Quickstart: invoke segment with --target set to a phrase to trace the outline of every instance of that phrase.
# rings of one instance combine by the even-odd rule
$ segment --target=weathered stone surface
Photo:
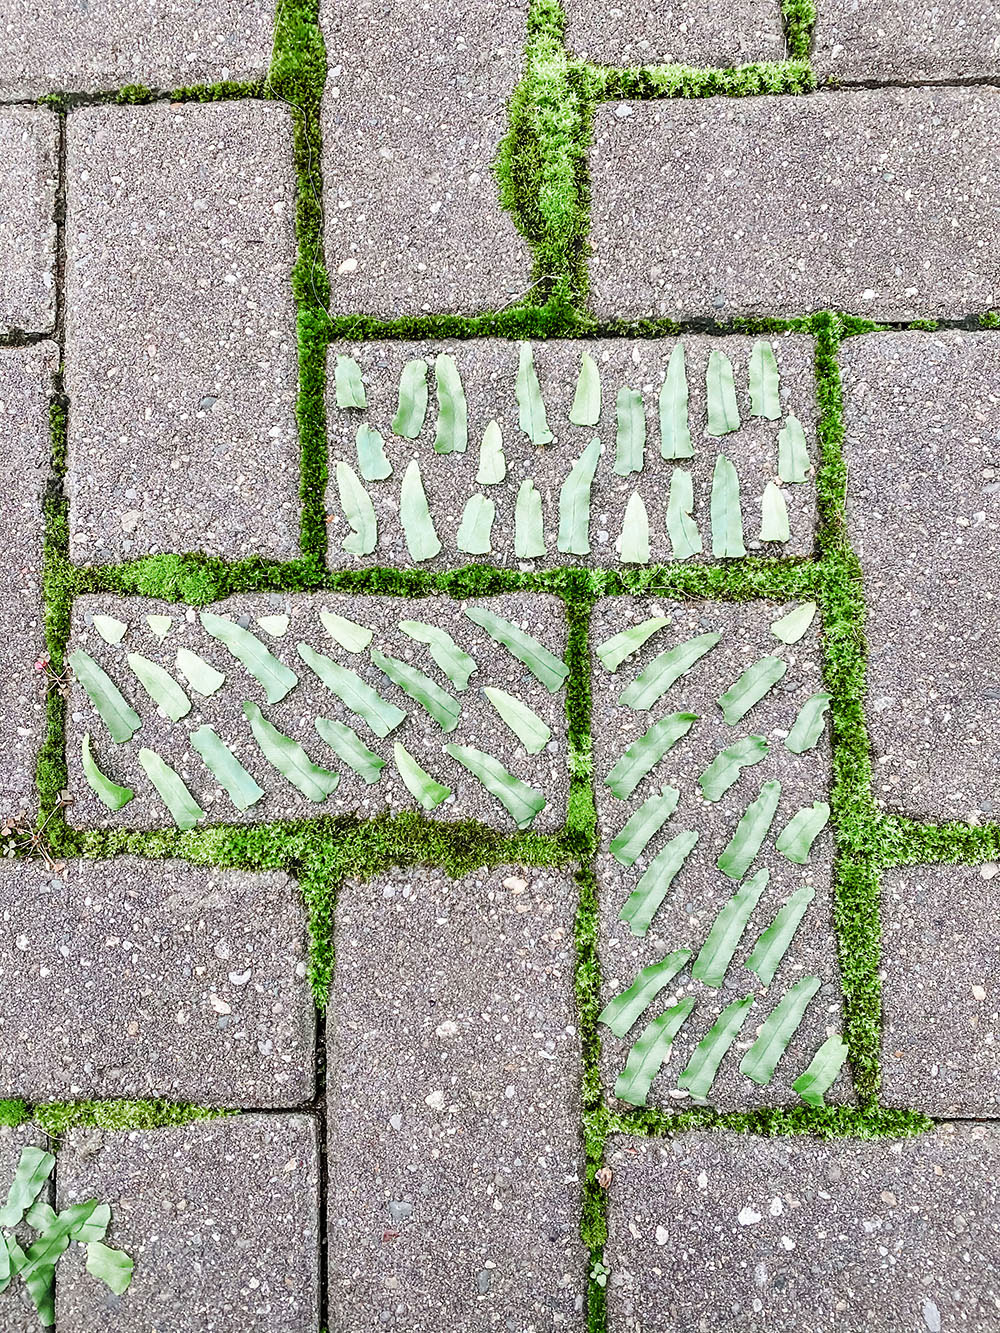
[[[136,1261],[132,1285],[119,1297],[84,1272],[84,1248],[73,1245],[57,1268],[56,1307],[58,1327],[66,1333],[178,1333],[211,1328],[214,1333],[312,1333],[319,1321],[318,1240],[318,1146],[315,1120],[299,1115],[244,1115],[149,1132],[109,1133],[92,1130],[72,1130],[59,1154],[58,1208],[95,1197],[112,1207],[108,1244],[124,1250]]]
[[[578,1138],[579,1045],[573,996],[575,886],[571,872],[507,868],[477,871],[458,883],[433,870],[399,871],[365,884],[349,883],[338,893],[335,968],[329,1012],[329,1304],[340,1330],[376,1326],[425,1333],[446,1329],[583,1328],[584,1252],[578,1231],[582,1148]]]
[[[497,758],[507,770],[545,795],[548,802],[532,826],[548,832],[564,825],[568,795],[564,688],[551,693],[515,657],[466,616],[463,607],[481,607],[514,622],[562,659],[566,652],[567,632],[564,603],[552,596],[514,594],[465,602],[440,597],[426,599],[263,594],[231,598],[209,609],[250,629],[299,679],[282,702],[269,706],[263,688],[227,649],[203,629],[193,608],[151,600],[107,597],[82,597],[75,605],[71,647],[81,646],[103,666],[144,720],[130,742],[116,746],[80,684],[74,681],[70,699],[67,758],[74,803],[67,814],[76,825],[147,828],[171,826],[171,817],[137,761],[140,748],[150,748],[175,767],[212,823],[261,822],[282,818],[355,813],[360,817],[421,808],[400,780],[392,749],[396,742],[453,795],[431,812],[433,819],[473,819],[512,831],[518,826],[496,798],[443,748],[445,744],[471,745]],[[372,631],[371,651],[379,650],[420,670],[462,707],[457,727],[446,733],[424,708],[386,678],[367,652],[348,653],[331,638],[319,616],[326,608]],[[340,775],[339,786],[325,802],[313,804],[272,767],[259,751],[242,707],[246,700],[256,702],[276,729],[300,742],[313,762]],[[301,641],[352,671],[408,717],[382,738],[321,683],[295,649]],[[202,724],[210,724],[266,792],[247,812],[239,812],[192,747],[188,736]],[[424,647],[397,628],[406,619],[443,627],[478,664],[466,691],[458,693]],[[185,689],[193,707],[178,724],[161,715],[128,667],[127,653],[138,652],[167,670]],[[480,691],[489,686],[502,689],[533,708],[553,734],[542,753],[529,756]],[[370,785],[319,738],[315,718],[330,718],[352,727],[368,749],[385,762],[376,782]],[[90,789],[82,774],[81,747],[84,733],[91,732],[95,757],[102,771],[137,794],[119,814],[111,814]],[[195,651],[227,678],[215,695],[205,698],[188,685],[174,663],[180,647]],[[94,613],[112,615],[130,627],[119,645],[108,645],[91,625]],[[258,616],[288,615],[286,634],[275,639],[257,624]],[[161,643],[151,631],[145,616],[167,614],[174,623]]]
[[[48,1149],[47,1136],[29,1123],[15,1127],[0,1126],[0,1198],[6,1198],[7,1189],[14,1176],[23,1149],[30,1146]],[[38,1314],[23,1281],[16,1279],[0,1296],[0,1325],[6,1333],[37,1333],[39,1326]],[[24,1222],[13,1232],[22,1249],[26,1250],[37,1237],[37,1233]],[[53,1192],[51,1177],[40,1193],[40,1199],[51,1204]]]
[[[228,103],[84,108],[70,114],[68,125],[67,387],[72,404],[69,420],[70,551],[74,560],[96,563],[167,551],[199,551],[229,557],[294,557],[299,551],[299,450],[294,412],[297,379],[295,317],[289,277],[295,255],[291,118],[285,107],[246,99]]]
[[[607,1159],[615,1174],[609,1193],[608,1292],[609,1329],[622,1333],[675,1333],[695,1327],[705,1332],[834,1333],[846,1329],[878,1333],[923,1333],[950,1328],[993,1329],[1000,1317],[1000,1298],[995,1275],[1000,1249],[998,1170],[1000,1143],[995,1126],[945,1125],[928,1135],[905,1140],[819,1142],[808,1137],[766,1138],[734,1134],[687,1133],[668,1143],[620,1138],[611,1139]]]
[[[943,7],[929,3],[910,4],[905,0],[880,0],[876,6],[860,0],[828,0],[818,7],[811,62],[819,77],[843,83],[898,80],[914,82],[992,77],[1000,73],[1000,40],[994,7],[983,0],[961,0]]]
[[[996,613],[1000,567],[1000,458],[995,445],[1000,427],[1000,333],[874,334],[845,342],[840,354],[845,410],[850,535],[862,565],[869,655],[867,721],[874,752],[874,794],[885,806],[928,818],[996,818],[1000,811],[1000,622]]]
[[[221,1105],[285,1106],[298,1104],[312,1097],[314,1008],[306,977],[307,930],[298,887],[282,873],[255,874],[124,857],[100,862],[72,861],[58,878],[38,863],[4,862],[0,869],[0,988],[5,996],[0,1025],[0,1096],[38,1101],[95,1097],[159,1097]]]
[[[531,255],[508,213],[501,208],[492,165],[507,127],[506,106],[520,77],[527,19],[527,0],[481,0],[474,5],[438,0],[415,21],[412,9],[401,0],[364,0],[354,6],[323,0],[319,9],[329,65],[321,120],[324,144],[325,241],[334,312],[367,313],[389,318],[440,310],[464,314],[511,305],[531,284]]]
[[[769,0],[751,0],[735,5],[732,0],[681,0],[618,0],[610,9],[591,0],[567,0],[567,46],[578,58],[609,66],[671,64],[729,67],[756,61],[781,59],[785,52],[780,7]]]
[[[724,98],[602,106],[596,114],[591,166],[591,301],[598,316],[732,317],[748,314],[799,314],[830,307],[878,319],[961,316],[997,305],[1000,267],[993,240],[1000,217],[1000,173],[992,168],[1000,141],[1000,95],[995,90],[934,88],[825,93],[807,97]]]
[[[723,1007],[752,993],[756,998],[737,1040],[721,1065],[709,1100],[725,1110],[798,1102],[791,1086],[827,1035],[841,1028],[841,996],[831,913],[832,832],[828,825],[814,844],[807,865],[793,864],[775,848],[777,836],[799,809],[828,799],[830,744],[826,728],[814,748],[799,756],[789,752],[783,743],[804,700],[822,689],[818,618],[798,644],[783,645],[769,627],[796,604],[752,606],[618,599],[597,602],[590,635],[594,651],[613,634],[655,615],[672,619],[611,675],[595,659],[592,727],[599,830],[600,938],[604,1004],[631,984],[639,969],[680,948],[699,951],[716,916],[741,883],[722,873],[715,865],[748,805],[759,795],[764,781],[780,781],[780,800],[767,838],[742,880],[766,867],[770,880],[747,925],[722,987],[716,990],[690,978],[690,964],[621,1041],[602,1026],[603,1071],[609,1097],[631,1047],[650,1020],[686,996],[696,1005],[676,1038],[670,1060],[652,1085],[647,1104],[674,1110],[692,1102],[675,1080]],[[769,1085],[762,1088],[738,1071],[739,1062],[756,1037],[759,1026],[792,984],[806,976],[819,976],[822,982]],[[722,639],[647,712],[617,705],[619,694],[658,654],[697,635],[721,631]],[[684,829],[700,835],[643,938],[618,917],[647,867],[664,846]],[[605,781],[624,751],[656,721],[675,712],[692,712],[699,718],[625,800],[615,797]],[[816,893],[769,989],[743,966],[759,936],[794,889],[811,886]],[[609,843],[634,812],[665,783],[679,791],[677,808],[632,867],[625,869],[609,851]],[[716,699],[749,667],[768,654],[787,662],[785,677],[735,725],[726,724]],[[697,779],[720,751],[749,735],[762,736],[770,747],[763,761],[744,769],[735,784],[713,804],[703,800]],[[846,1070],[828,1096],[835,1102],[852,1096]]]
[[[57,175],[58,121],[53,113],[39,108],[3,107],[0,111],[0,160],[4,162],[3,195],[0,205],[0,333],[14,331],[50,332],[55,322],[55,256],[56,226],[54,217]]]

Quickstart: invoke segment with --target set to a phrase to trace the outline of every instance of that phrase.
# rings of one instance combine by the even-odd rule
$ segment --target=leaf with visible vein
[[[832,696],[825,692],[817,692],[804,702],[785,741],[786,748],[792,753],[801,754],[811,750],[818,742],[825,728],[825,715],[829,707]]]
[[[319,611],[320,620],[327,632],[337,645],[349,653],[358,654],[364,651],[370,644],[374,636],[373,631],[367,627],[327,609]]]
[[[76,1231],[85,1223],[98,1207],[96,1199],[70,1206],[57,1214],[42,1234],[34,1241],[25,1254],[25,1261],[20,1270],[23,1279],[29,1287],[29,1291],[35,1301],[43,1324],[51,1325],[54,1318],[43,1315],[43,1306],[47,1309],[51,1294],[49,1290],[55,1265],[67,1248]]]
[[[101,772],[92,756],[90,732],[82,737],[82,770],[85,778],[91,788],[106,807],[113,812],[121,810],[134,796],[133,790],[115,783]]]
[[[757,1084],[765,1087],[770,1082],[780,1058],[784,1054],[812,999],[821,986],[819,976],[809,976],[801,979],[788,990],[765,1020],[757,1038],[740,1062],[740,1071]]]
[[[519,349],[519,365],[516,382],[516,397],[519,409],[519,429],[535,444],[540,446],[550,444],[554,437],[549,429],[539,383],[533,360],[533,351],[530,342],[521,342]]]
[[[769,750],[767,741],[761,736],[753,735],[741,739],[719,752],[698,778],[704,800],[715,803],[737,782],[743,769],[755,765],[765,758]]]
[[[604,1024],[620,1039],[624,1039],[628,1032],[644,1011],[681,971],[690,959],[691,950],[681,949],[640,970],[630,986],[611,1000],[598,1017],[598,1022]]]
[[[684,346],[679,342],[674,346],[669,359],[666,376],[659,395],[660,447],[662,458],[666,460],[689,458],[694,456],[688,418],[688,388],[686,376]]]
[[[174,665],[195,692],[205,697],[213,696],[225,682],[225,676],[198,654],[182,646],[177,652]]]
[[[506,476],[506,462],[503,450],[502,430],[496,420],[491,420],[485,429],[480,448],[479,463],[476,477],[477,483],[484,485],[495,485],[503,482]]]
[[[128,628],[127,624],[112,616],[97,614],[92,616],[92,626],[106,643],[113,646],[120,643]]]
[[[790,527],[785,496],[781,489],[773,482],[768,482],[762,497],[762,514],[760,534],[760,541],[765,542],[787,543],[790,539]]]
[[[428,646],[432,659],[457,690],[464,691],[472,674],[478,670],[474,659],[460,647],[445,629],[419,621],[406,620],[399,623],[398,628],[410,638]]]
[[[434,451],[439,454],[464,453],[467,447],[467,401],[458,368],[453,356],[442,352],[435,360],[435,377],[438,405],[438,416],[434,444]]]
[[[536,639],[511,622],[481,607],[464,607],[464,614],[483,630],[496,642],[507,648],[515,658],[521,662],[550,693],[555,693],[563,686],[569,673],[565,663]]]
[[[625,386],[618,391],[616,403],[617,421],[615,471],[617,475],[623,476],[643,471],[644,451],[646,436],[646,420],[642,394]]]
[[[591,488],[601,452],[601,442],[596,436],[586,447],[579,458],[575,461],[560,491],[557,548],[561,553],[585,555],[590,553],[589,529],[591,506]]]
[[[625,1067],[616,1080],[614,1094],[618,1099],[635,1106],[644,1106],[652,1083],[669,1057],[675,1036],[694,1007],[694,998],[687,997],[679,1003],[666,1011],[647,1025],[629,1052]]]
[[[581,364],[572,405],[569,414],[569,420],[572,424],[583,427],[598,425],[601,409],[601,386],[599,370],[595,361],[589,353],[581,351]]]
[[[809,479],[809,459],[807,442],[802,425],[796,417],[790,414],[778,436],[778,475],[781,481],[787,484],[803,483]]]
[[[690,712],[676,712],[660,719],[627,748],[608,774],[604,783],[616,798],[623,800],[628,799],[642,780],[673,746],[689,732],[698,715]]]
[[[297,674],[274,656],[262,641],[234,621],[204,610],[200,615],[200,621],[206,632],[224,645],[227,649],[263,687],[268,704],[279,703],[298,682]]]
[[[697,831],[683,830],[668,842],[653,859],[639,880],[619,915],[619,919],[629,925],[634,936],[644,936],[673,882],[699,838]]]
[[[721,453],[716,459],[713,477],[710,506],[713,555],[717,558],[740,558],[746,555],[743,537],[743,525],[738,474],[732,462]]]
[[[717,867],[729,877],[735,880],[741,879],[759,851],[774,819],[781,793],[781,783],[776,780],[763,782],[758,797],[749,805],[739,821],[733,836],[717,860]]]
[[[128,1289],[132,1279],[134,1264],[133,1259],[122,1251],[107,1246],[98,1240],[87,1244],[86,1272],[106,1285],[115,1295],[120,1295]]]
[[[377,736],[385,737],[405,719],[406,714],[394,704],[385,700],[357,673],[315,650],[307,643],[301,642],[296,646],[299,655],[318,677],[326,688],[350,710],[362,718]]]
[[[623,661],[640,649],[656,631],[670,624],[672,620],[668,617],[658,617],[648,619],[639,624],[617,633],[601,643],[596,649],[596,655],[606,671],[614,673]]]
[[[449,744],[444,747],[445,751],[479,780],[485,789],[499,801],[515,821],[519,829],[527,828],[548,803],[547,798],[540,792],[508,772],[498,760],[474,747]]]
[[[721,1062],[735,1041],[754,1001],[753,995],[748,995],[741,1000],[734,1001],[726,1007],[698,1045],[687,1065],[677,1079],[678,1088],[685,1089],[694,1097],[706,1099],[709,1095]]]
[[[652,661],[619,696],[619,704],[637,711],[649,709],[685,674],[721,640],[721,633],[713,632],[693,637],[658,655]]]
[[[779,910],[771,923],[759,936],[745,966],[756,975],[764,987],[769,987],[805,913],[815,896],[815,890],[810,887],[801,887],[794,892]]]
[[[830,807],[826,802],[817,801],[810,807],[803,807],[792,817],[778,836],[776,843],[777,850],[791,862],[800,865],[807,864],[813,843],[825,827],[830,818]]]
[[[718,913],[692,967],[692,977],[710,987],[717,988],[722,986],[728,969],[750,918],[771,877],[767,868],[762,868],[750,879],[740,886]]]
[[[691,475],[678,467],[672,470],[667,509],[666,521],[674,560],[683,560],[702,552],[703,544],[697,525],[693,517],[693,485]]]
[[[733,725],[741,720],[773,687],[787,672],[787,662],[773,656],[765,656],[745,670],[741,675],[717,700],[727,724]]]
[[[264,796],[264,791],[232,751],[221,739],[212,727],[206,723],[190,734],[191,744],[201,757],[205,765],[227,793],[236,808],[245,812]]]
[[[738,410],[732,364],[726,354],[714,349],[710,354],[706,374],[707,408],[707,434],[718,438],[739,429],[741,423]]]
[[[664,784],[659,792],[649,797],[633,814],[615,837],[611,840],[609,851],[622,866],[631,867],[677,807],[679,796],[678,789]]]
[[[97,1205],[89,1215],[77,1221],[70,1232],[71,1239],[84,1243],[104,1241],[111,1218],[111,1208],[107,1203]],[[45,1210],[45,1227],[49,1226],[57,1216],[48,1205],[41,1205]]]
[[[809,601],[801,604],[772,624],[770,633],[783,642],[790,645],[799,641],[811,625],[817,609],[817,603]]]
[[[339,775],[322,768],[313,763],[300,743],[277,730],[263,715],[257,704],[247,701],[243,705],[243,711],[249,722],[256,742],[266,760],[305,797],[316,804],[324,802],[336,789],[339,783]]]
[[[525,479],[520,483],[515,506],[515,555],[520,559],[534,559],[546,555],[543,525],[542,503],[541,498],[531,479]]]
[[[551,730],[539,715],[526,704],[499,688],[484,687],[483,692],[502,720],[510,729],[522,744],[529,755],[539,754],[545,747],[552,735]]]
[[[350,555],[363,556],[373,553],[377,543],[377,522],[373,502],[354,471],[347,463],[340,460],[336,463],[335,475],[342,511],[352,531],[341,541],[341,548]]]
[[[835,1082],[849,1053],[848,1046],[838,1033],[827,1038],[817,1051],[808,1068],[793,1082],[792,1087],[806,1104],[819,1108],[825,1106],[824,1095]]]
[[[142,655],[134,652],[127,654],[128,665],[146,692],[153,701],[167,716],[171,721],[176,722],[188,714],[191,708],[191,701],[185,692],[164,668]]]
[[[360,368],[355,360],[349,355],[337,354],[335,364],[335,380],[336,404],[339,409],[364,409],[368,406]]]
[[[25,1214],[38,1197],[55,1164],[55,1157],[50,1153],[34,1145],[23,1148],[3,1207],[0,1211],[0,1227],[12,1230],[21,1224]]]
[[[418,563],[433,559],[439,554],[441,547],[430,512],[418,461],[412,458],[406,469],[402,482],[400,500],[400,516],[407,548],[412,559]]]
[[[749,362],[749,384],[752,415],[770,420],[777,420],[781,414],[778,367],[773,347],[769,341],[759,340],[752,345]]]
[[[385,765],[385,761],[368,749],[350,726],[336,720],[316,717],[314,725],[321,738],[337,755],[346,764],[368,784],[377,782]]]
[[[650,560],[650,527],[647,511],[643,500],[638,491],[634,491],[630,497],[626,507],[620,541],[620,556],[623,563],[632,564],[648,565]]]
[[[428,363],[422,359],[413,359],[404,364],[399,383],[397,412],[391,425],[391,430],[395,435],[415,440],[421,433],[425,417],[428,397],[427,377]]]
[[[404,785],[425,811],[433,810],[451,795],[451,789],[433,779],[409,753],[400,742],[395,742],[393,748],[395,764]]]
[[[491,535],[496,511],[494,502],[480,493],[473,493],[466,502],[456,539],[457,548],[464,553],[476,555],[488,554],[491,550]]]
[[[461,712],[461,705],[433,680],[420,670],[400,660],[373,649],[371,653],[372,662],[396,686],[421,706],[446,733],[454,730],[458,723]]]
[[[69,656],[68,660],[76,678],[83,687],[106,726],[113,741],[124,744],[141,728],[141,718],[124,698],[116,685],[93,658],[85,650],[77,648]]]
[[[139,763],[162,799],[177,828],[184,832],[193,829],[206,812],[200,808],[179,774],[154,751],[147,748],[141,748],[138,753]]]
[[[361,477],[367,481],[382,481],[392,475],[392,468],[385,454],[383,437],[378,431],[363,422],[358,428],[355,439],[357,456]]]

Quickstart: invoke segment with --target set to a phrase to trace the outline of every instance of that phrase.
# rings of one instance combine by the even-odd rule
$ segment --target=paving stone
[[[366,313],[388,318],[438,311],[465,314],[508,306],[528,290],[532,280],[532,258],[510,215],[501,208],[493,164],[507,126],[507,104],[522,73],[528,0],[479,0],[474,6],[455,0],[437,0],[414,21],[413,9],[402,0],[366,0],[354,5],[322,0],[319,17],[325,40],[328,69],[322,113],[326,253],[335,312]]]
[[[298,887],[281,873],[252,874],[191,866],[179,861],[151,862],[129,856],[101,862],[74,861],[57,877],[39,863],[5,861],[0,868],[0,976],[5,1002],[0,1024],[0,1097],[22,1097],[30,1101],[98,1097],[159,1097],[217,1105],[290,1106],[308,1100],[313,1094],[313,1003],[306,979],[307,929]]]
[[[204,630],[191,607],[147,599],[92,597],[78,599],[73,610],[72,648],[82,647],[110,674],[144,721],[130,742],[116,746],[78,681],[71,688],[67,742],[69,781],[75,800],[67,815],[76,826],[155,828],[173,825],[169,814],[137,761],[140,748],[150,748],[175,767],[212,823],[263,822],[284,818],[356,814],[359,818],[420,808],[397,774],[393,747],[396,742],[453,794],[430,814],[446,820],[472,819],[513,832],[518,825],[492,794],[442,747],[451,743],[473,746],[494,756],[508,771],[548,797],[532,828],[549,832],[565,825],[568,793],[564,688],[550,692],[523,664],[465,615],[463,607],[481,607],[517,624],[562,659],[567,651],[565,605],[553,596],[515,594],[464,602],[442,597],[419,599],[317,595],[262,594],[231,598],[209,609],[249,628],[299,679],[283,701],[269,706],[263,689],[228,650]],[[333,640],[320,619],[327,609],[372,631],[371,651],[378,650],[421,671],[462,707],[458,726],[446,734],[421,706],[389,680],[365,652],[348,653]],[[339,784],[327,801],[314,805],[273,768],[258,749],[242,706],[254,701],[276,729],[300,742],[314,763],[339,774]],[[352,671],[407,717],[382,738],[321,683],[295,649],[301,641]],[[188,736],[204,724],[212,726],[266,793],[246,812],[239,811],[193,749]],[[445,629],[478,665],[465,692],[457,692],[425,647],[397,628],[403,620],[416,620]],[[178,724],[161,715],[131,672],[126,659],[133,651],[149,658],[183,684],[193,707]],[[529,755],[481,692],[484,687],[501,688],[529,706],[551,730],[551,738],[540,754]],[[317,716],[347,724],[385,765],[371,786],[333,753],[314,727]],[[137,793],[121,812],[112,815],[93,793],[82,774],[82,737],[91,732],[95,759],[104,773]],[[226,683],[207,699],[188,686],[175,664],[179,648],[195,651],[226,677]],[[108,645],[91,623],[95,614],[109,614],[130,627],[119,645]],[[271,615],[288,616],[288,629],[276,639],[256,622]],[[161,644],[145,621],[148,615],[169,615],[172,626]]]
[[[69,418],[70,549],[73,560],[97,563],[168,551],[201,551],[231,558],[296,556],[299,548],[299,453],[294,413],[297,379],[295,316],[290,281],[295,254],[291,118],[286,108],[254,100],[227,103],[84,108],[68,119],[67,389],[73,406]]]
[[[995,1126],[946,1125],[915,1139],[820,1142],[809,1137],[767,1138],[729,1133],[688,1133],[668,1142],[612,1138],[607,1159],[615,1175],[609,1192],[608,1325],[612,1333],[675,1333],[694,1328],[710,1333],[768,1329],[769,1333],[831,1333],[847,1329],[876,1333],[924,1333],[955,1328],[994,1330],[1000,1318],[1000,1297],[994,1272],[1000,1252],[997,1169],[1000,1141]]]
[[[785,53],[780,7],[771,0],[749,0],[735,5],[732,0],[682,0],[621,0],[610,8],[601,6],[594,0],[567,0],[567,46],[577,57],[598,64],[613,66],[683,63],[688,65],[729,67],[758,61],[782,59]]]
[[[996,818],[1000,813],[1000,627],[995,609],[1000,552],[1000,333],[875,334],[845,342],[841,352],[849,484],[849,525],[852,543],[861,560],[867,609],[868,675],[867,721],[873,749],[875,796],[888,807],[931,818]]]
[[[28,1146],[48,1149],[47,1136],[29,1123],[15,1127],[0,1126],[0,1199],[4,1199],[17,1167],[23,1149]],[[14,1282],[0,1297],[0,1320],[4,1333],[37,1333],[39,1326],[38,1314],[23,1282],[16,1278]],[[13,1233],[25,1251],[38,1235],[32,1228],[23,1222]],[[51,1178],[43,1188],[39,1197],[49,1203],[54,1202]]]
[[[571,872],[502,867],[451,881],[439,870],[396,871],[364,884],[349,882],[338,892],[335,969],[328,1017],[329,1303],[338,1331],[374,1326],[428,1333],[447,1328],[474,1331],[506,1327],[582,1329],[585,1255],[580,1238],[579,1048],[573,992],[573,922],[577,893]]]
[[[609,1097],[631,1047],[649,1020],[689,996],[696,1006],[677,1036],[670,1059],[649,1090],[648,1105],[681,1110],[692,1101],[675,1083],[694,1049],[725,1006],[752,993],[756,1001],[735,1044],[721,1066],[709,1100],[724,1111],[799,1102],[791,1086],[827,1035],[840,1030],[842,1003],[831,912],[832,833],[828,824],[814,844],[807,865],[794,865],[775,849],[776,836],[799,809],[828,799],[831,742],[825,730],[814,748],[797,757],[783,742],[804,700],[822,689],[818,618],[799,642],[787,646],[773,636],[769,627],[798,603],[748,606],[605,598],[595,605],[590,640],[595,649],[613,634],[656,615],[671,621],[611,675],[595,661],[593,720],[595,782],[599,830],[600,940],[604,1004],[632,984],[638,970],[681,948],[699,951],[717,914],[739,885],[715,866],[743,813],[767,780],[781,782],[780,801],[768,836],[744,879],[766,867],[769,881],[748,924],[720,989],[691,980],[689,966],[622,1041],[602,1026],[603,1074]],[[792,984],[806,976],[819,976],[822,982],[769,1085],[761,1088],[739,1072],[739,1062],[756,1037],[759,1026]],[[635,935],[618,914],[659,850],[685,829],[700,835],[643,938]],[[618,705],[619,694],[660,653],[694,636],[720,631],[722,639],[649,710],[637,711]],[[675,712],[693,712],[699,718],[624,801],[613,795],[605,780],[625,750],[655,722]],[[743,966],[759,936],[794,890],[809,885],[816,893],[769,989]],[[680,792],[678,806],[632,867],[625,869],[609,851],[610,843],[634,812],[666,783]],[[734,726],[726,724],[716,700],[749,666],[770,654],[788,663],[785,677]],[[770,748],[762,762],[743,769],[738,781],[714,803],[704,801],[696,781],[720,751],[749,735],[763,736]],[[828,1096],[833,1102],[852,1098],[846,1071]]]
[[[367,566],[414,566],[400,521],[400,485],[411,459],[416,458],[442,550],[420,567],[445,570],[476,561],[457,547],[457,536],[466,501],[478,492],[496,505],[488,562],[511,568],[553,568],[568,565],[622,567],[619,545],[627,502],[635,491],[641,496],[650,521],[650,560],[668,562],[674,555],[666,524],[666,501],[675,467],[691,473],[697,523],[704,547],[700,560],[713,560],[709,510],[713,469],[720,450],[735,463],[741,482],[745,537],[748,550],[802,556],[813,554],[817,501],[813,481],[784,488],[792,536],[785,546],[760,543],[761,498],[767,482],[777,479],[777,437],[785,422],[750,416],[747,363],[754,339],[695,337],[683,339],[689,394],[689,423],[696,456],[689,462],[666,462],[661,458],[658,397],[677,339],[548,341],[535,344],[532,352],[553,443],[540,449],[520,430],[516,387],[519,345],[505,340],[343,344],[331,348],[328,411],[330,461],[327,497],[330,566],[339,570]],[[468,410],[468,444],[465,453],[440,454],[433,450],[438,414],[434,368],[428,371],[428,407],[420,435],[414,441],[392,434],[402,368],[411,359],[425,359],[431,367],[440,354],[453,357],[461,378]],[[352,533],[341,503],[335,465],[341,461],[360,472],[356,435],[362,423],[381,433],[392,476],[366,485],[375,509],[379,537],[373,553],[360,557],[344,551],[343,542]],[[557,551],[560,490],[574,463],[596,435],[604,449],[591,490],[590,555],[581,557]],[[815,389],[812,339],[788,336],[771,340],[779,363],[783,409],[801,419],[815,459]],[[718,440],[706,434],[706,367],[714,350],[725,352],[733,366],[742,427]],[[626,386],[643,394],[647,435],[642,473],[616,474],[617,395]],[[524,480],[533,481],[542,504],[546,555],[520,562],[514,550],[515,503]],[[596,427],[569,423],[583,352],[595,359],[601,374],[601,415]],[[501,427],[507,476],[501,484],[480,486],[476,480],[484,431],[492,420]],[[336,407],[335,368],[336,356],[352,356],[362,372],[368,410]]]
[[[194,0],[103,0],[94,6],[78,0],[52,0],[41,6],[34,0],[5,0],[1,29],[5,60],[0,75],[0,97],[33,98],[49,92],[94,92],[138,83],[159,89],[264,76],[271,56],[274,0],[216,0],[205,6]]]
[[[178,1333],[211,1328],[213,1333],[310,1333],[319,1323],[318,1144],[315,1120],[303,1115],[242,1115],[180,1127],[126,1134],[77,1129],[68,1135],[59,1156],[58,1204],[60,1208],[94,1197],[112,1206],[108,1243],[129,1253],[135,1261],[132,1285],[119,1297],[84,1273],[85,1252],[72,1245],[57,1269],[56,1319],[62,1333]]]
[[[1000,75],[1000,34],[997,30],[995,9],[983,0],[960,0],[952,5],[911,4],[904,0],[881,0],[874,6],[859,0],[827,0],[818,9],[811,64],[820,78],[845,83],[894,80],[916,82],[936,80],[969,80]]]
[[[603,317],[657,316],[730,318],[750,314],[797,315],[830,307],[877,319],[961,317],[996,305],[1000,273],[993,240],[1000,215],[1000,173],[991,170],[1000,144],[1000,96],[995,89],[887,89],[839,94],[614,104],[598,108],[591,161],[591,287],[594,312]]]
[[[0,159],[4,164],[4,190],[0,213],[0,334],[12,331],[48,332],[55,322],[55,260],[56,226],[54,219],[57,175],[58,121],[53,113],[39,108],[1,107],[0,112]]]

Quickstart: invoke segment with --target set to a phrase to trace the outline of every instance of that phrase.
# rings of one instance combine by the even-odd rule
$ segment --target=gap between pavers
[[[567,18],[566,45],[576,58],[608,66],[678,64],[725,67],[782,59],[785,46],[779,0],[747,0],[736,6],[729,0],[683,0],[679,3],[662,0],[619,0],[610,8],[593,0],[565,0],[564,8]]]
[[[823,0],[818,9],[813,41],[812,66],[819,79],[845,84],[864,82],[919,82],[972,81],[1000,76],[1000,38],[993,9],[981,0],[956,0],[945,6],[914,4],[906,0],[880,0],[876,6],[859,0]]]
[[[4,164],[3,198],[0,207],[0,333],[15,331],[42,333],[51,332],[55,321],[56,222],[55,211],[58,170],[58,120],[52,112],[43,108],[0,107],[0,159]]]

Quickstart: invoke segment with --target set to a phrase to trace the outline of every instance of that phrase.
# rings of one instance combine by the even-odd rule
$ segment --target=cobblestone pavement
[[[894,0],[446,0],[416,9],[393,0],[0,0],[0,430],[7,446],[0,632],[0,1333],[52,1326],[64,1333],[440,1333],[1000,1333],[997,1122],[1000,1082],[1000,21],[984,0],[935,7]]]

